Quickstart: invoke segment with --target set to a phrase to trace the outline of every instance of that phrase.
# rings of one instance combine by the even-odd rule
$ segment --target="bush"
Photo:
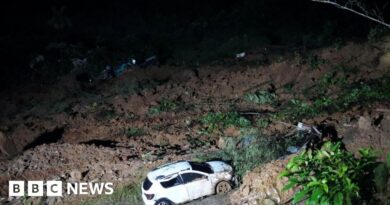
[[[364,184],[376,163],[376,156],[371,149],[360,149],[361,159],[355,158],[353,154],[341,148],[341,143],[326,142],[320,150],[310,150],[303,152],[294,158],[287,164],[286,169],[280,176],[288,177],[288,182],[284,188],[284,191],[298,186],[301,189],[295,193],[292,203],[297,203],[306,199],[306,204],[322,204],[320,205],[331,204],[337,205],[346,204],[351,204],[356,200],[361,198],[361,193],[363,189],[367,190],[367,184]]]
[[[277,103],[277,95],[276,97],[275,93],[271,93],[267,91],[260,90],[253,93],[248,93],[245,95],[245,99],[249,102],[252,102],[258,104],[269,104],[273,105]]]

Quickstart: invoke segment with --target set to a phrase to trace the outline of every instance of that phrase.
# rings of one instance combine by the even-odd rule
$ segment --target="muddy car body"
[[[233,170],[231,166],[221,161],[212,161],[203,163],[199,163],[188,161],[180,161],[161,166],[149,172],[142,186],[142,196],[143,200],[146,205],[166,205],[179,204],[197,199],[202,197],[219,193],[224,193],[230,191],[232,187],[231,182],[233,178]]]

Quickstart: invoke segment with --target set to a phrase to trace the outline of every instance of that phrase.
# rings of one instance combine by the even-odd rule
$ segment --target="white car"
[[[210,195],[229,192],[232,188],[233,172],[233,168],[225,162],[219,161],[212,161],[203,163],[199,163],[190,161],[179,161],[177,162],[171,163],[160,166],[148,173],[147,177],[142,184],[142,197],[145,205],[168,205],[179,204]]]

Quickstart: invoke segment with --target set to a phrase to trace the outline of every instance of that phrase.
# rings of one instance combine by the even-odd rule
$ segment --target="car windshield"
[[[210,165],[206,163],[190,162],[189,163],[191,166],[193,171],[194,170],[210,174],[214,172],[213,171],[210,166]]]

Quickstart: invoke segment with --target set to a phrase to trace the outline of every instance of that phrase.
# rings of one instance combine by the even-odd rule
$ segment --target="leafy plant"
[[[293,99],[286,103],[284,109],[274,115],[276,119],[287,119],[298,120],[304,117],[311,117],[328,112],[343,111],[358,103],[363,104],[375,101],[386,100],[390,99],[390,83],[389,79],[386,75],[385,77],[368,82],[361,82],[350,85],[346,85],[344,80],[330,81],[332,83],[338,82],[340,86],[343,85],[343,89],[338,93],[331,96],[324,95],[324,93],[315,97],[311,102],[299,99]],[[315,89],[321,90],[325,92],[329,81],[324,79],[325,83],[322,84],[323,88],[320,87]]]
[[[152,114],[158,114],[163,112],[167,112],[176,109],[178,106],[178,104],[173,101],[166,100],[162,100],[159,104],[150,108],[149,113]]]
[[[319,95],[326,94],[331,86],[338,86],[342,87],[346,85],[347,81],[345,77],[345,76],[336,77],[336,73],[327,73],[319,79],[315,88],[315,92]]]
[[[264,119],[263,118],[256,120],[256,125],[260,128],[264,128],[268,127],[268,126],[270,122],[268,119]]]
[[[388,184],[390,179],[390,151],[387,155],[386,161],[382,163],[379,164],[374,170],[374,184],[376,189],[377,195],[377,199],[378,197],[381,201],[385,201],[390,202],[390,196]]]
[[[260,90],[252,93],[248,93],[245,95],[245,99],[249,102],[253,102],[257,104],[276,104],[277,102],[277,97],[275,93],[272,93],[268,91],[267,91]]]
[[[221,112],[218,112],[214,113],[209,113],[206,115],[200,118],[200,122],[206,127],[202,130],[207,133],[211,133],[215,131],[217,129],[221,129],[226,128],[230,126],[235,126],[241,128],[249,127],[252,123],[247,119],[239,115],[238,113],[234,112],[223,113]]]
[[[235,169],[235,173],[239,182],[247,171],[251,170],[258,166],[276,159],[286,154],[287,146],[295,145],[300,138],[301,137],[297,135],[290,138],[273,138],[265,136],[259,135],[247,135],[239,137],[229,137],[225,138],[225,145],[223,149],[217,152],[213,153],[207,153],[207,155],[198,155],[197,158],[201,161],[205,161],[215,159],[221,159],[230,163]]]
[[[320,150],[307,150],[295,157],[287,164],[286,169],[281,175],[283,177],[288,177],[288,182],[283,189],[286,190],[296,187],[300,189],[294,196],[292,201],[294,204],[306,199],[305,204],[319,204],[323,205],[330,204],[338,205],[345,204],[352,204],[353,201],[360,198],[362,187],[366,185],[362,184],[376,162],[376,156],[371,149],[360,149],[361,158],[357,159],[353,154],[341,148],[341,143],[326,142]]]

